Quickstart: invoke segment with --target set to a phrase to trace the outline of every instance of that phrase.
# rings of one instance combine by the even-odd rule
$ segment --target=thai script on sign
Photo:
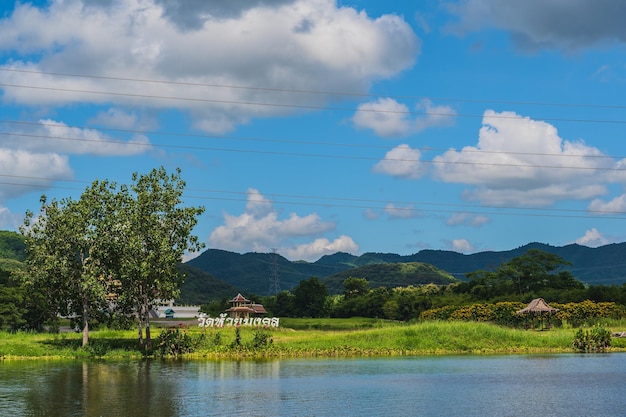
[[[258,317],[239,318],[227,317],[227,313],[222,313],[217,317],[211,317],[208,315],[202,314],[198,317],[199,327],[214,327],[237,326],[256,326],[279,327],[279,318],[275,317],[271,318],[265,317],[264,318]]]

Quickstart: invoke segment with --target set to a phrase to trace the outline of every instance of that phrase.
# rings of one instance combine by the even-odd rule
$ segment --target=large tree
[[[107,296],[112,277],[107,269],[107,246],[110,241],[102,224],[110,219],[115,185],[104,182],[96,181],[85,190],[78,201],[68,198],[48,202],[44,195],[41,199],[41,209],[37,216],[27,211],[24,225],[20,230],[26,236],[27,250],[27,260],[26,287],[43,289],[49,309],[49,319],[53,321],[60,315],[77,317],[82,321],[83,346],[89,342],[89,322],[93,311],[101,311],[107,307]]]
[[[120,243],[115,254],[122,291],[120,303],[133,309],[138,318],[138,335],[139,343],[151,348],[150,319],[150,312],[159,302],[176,298],[184,279],[177,267],[186,251],[196,251],[203,247],[196,236],[190,234],[197,223],[198,216],[204,212],[204,207],[182,207],[182,195],[186,184],[181,178],[180,169],[170,175],[161,167],[145,175],[133,174],[133,185],[121,189],[119,195],[120,210],[118,223],[115,232]],[[142,335],[145,326],[145,343]]]
[[[504,263],[492,271],[480,270],[466,274],[470,281],[459,287],[468,288],[473,295],[481,299],[489,299],[513,294],[522,295],[528,293],[537,293],[547,290],[571,290],[584,288],[584,284],[574,278],[572,274],[564,268],[572,264],[555,254],[535,249],[530,249],[525,253]]]
[[[301,317],[323,317],[326,313],[326,303],[328,295],[328,292],[325,284],[316,277],[312,277],[307,280],[301,281],[294,289],[294,309],[296,314]]]
[[[150,311],[160,301],[176,298],[184,278],[177,268],[185,252],[197,250],[203,246],[191,232],[204,208],[200,207],[181,207],[185,184],[180,175],[180,170],[169,176],[162,166],[146,175],[133,174],[131,186],[96,181],[85,190],[78,201],[67,198],[60,201],[52,200],[49,204],[43,196],[39,215],[28,212],[22,230],[28,245],[27,284],[34,288],[42,288],[49,307],[50,318],[54,319],[59,315],[72,315],[82,319],[83,345],[88,343],[90,319],[93,313],[109,310],[114,306],[123,312],[134,313],[138,320],[139,343],[144,344],[143,333],[144,326],[146,333],[145,345],[150,348]]]

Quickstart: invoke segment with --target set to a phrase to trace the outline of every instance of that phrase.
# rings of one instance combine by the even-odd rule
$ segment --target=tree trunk
[[[139,308],[141,309],[137,312],[138,324],[138,342],[140,347],[144,346],[143,345],[143,309]]]
[[[84,299],[83,304],[83,330],[82,345],[83,347],[87,345],[89,340],[89,335],[88,314],[88,308],[87,303]]]
[[[145,319],[146,339],[146,345],[147,349],[151,349],[151,343],[150,322],[150,309],[148,305],[146,304],[145,308],[146,314]]]

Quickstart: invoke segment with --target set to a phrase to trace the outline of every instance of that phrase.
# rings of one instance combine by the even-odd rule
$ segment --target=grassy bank
[[[576,329],[552,329],[544,331],[512,329],[485,323],[463,322],[428,322],[411,324],[393,323],[367,319],[347,319],[343,320],[321,319],[286,319],[280,324],[284,327],[272,330],[256,330],[242,326],[238,345],[234,328],[212,329],[201,329],[191,323],[182,326],[180,332],[194,340],[201,340],[194,353],[186,356],[197,358],[297,357],[320,356],[368,356],[391,355],[538,353],[558,353],[573,352],[572,343]],[[91,333],[90,345],[84,348],[80,347],[81,335],[74,333],[48,334],[24,333],[0,333],[0,355],[4,360],[36,358],[142,358],[142,352],[138,347],[135,331],[122,331],[100,330]],[[613,338],[611,351],[626,351],[626,338]],[[605,325],[612,331],[624,331],[626,323],[615,322]],[[260,335],[266,337],[268,343],[261,347],[253,347]],[[162,329],[153,328],[153,338],[157,338]]]

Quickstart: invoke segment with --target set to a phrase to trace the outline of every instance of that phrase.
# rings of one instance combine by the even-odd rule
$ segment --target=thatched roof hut
[[[531,317],[533,322],[538,318],[541,324],[541,327],[545,329],[545,319],[549,317],[552,313],[554,313],[560,310],[550,306],[541,298],[537,298],[532,300],[525,308],[518,311],[515,313],[522,315],[527,315]]]
[[[546,313],[550,314],[559,311],[559,309],[551,307],[547,304],[543,298],[538,298],[532,300],[528,305],[528,306],[521,310],[517,311],[517,314],[524,314],[528,313],[539,314]]]

